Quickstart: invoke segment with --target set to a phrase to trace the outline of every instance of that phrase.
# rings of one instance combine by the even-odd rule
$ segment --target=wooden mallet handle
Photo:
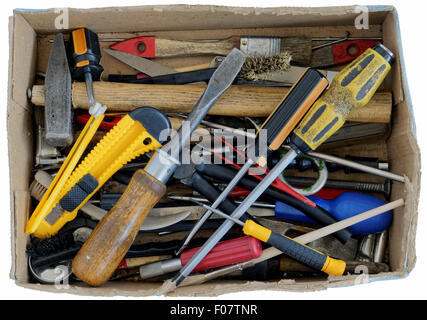
[[[194,84],[176,85],[129,84],[109,82],[94,82],[94,91],[98,102],[108,106],[108,112],[128,112],[144,105],[152,106],[163,112],[174,112],[185,113],[190,112],[201,96],[206,88],[206,85]],[[282,100],[290,88],[282,87],[232,85],[218,100],[209,111],[209,115],[264,117],[268,117]],[[392,105],[392,97],[391,92],[377,92],[365,107],[357,110],[348,117],[348,121],[390,123]],[[89,109],[88,100],[84,83],[74,83],[72,90],[72,100],[74,108],[83,109]],[[31,102],[36,105],[44,105],[44,85],[36,85],[32,87]]]

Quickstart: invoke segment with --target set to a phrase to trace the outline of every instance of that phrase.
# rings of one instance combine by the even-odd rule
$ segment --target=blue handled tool
[[[345,192],[332,200],[326,200],[316,196],[309,196],[308,198],[327,211],[338,220],[342,220],[386,204],[384,200],[373,196],[354,192]],[[348,228],[355,234],[369,234],[381,232],[389,227],[392,219],[392,211],[388,211],[384,213],[356,224]],[[316,223],[314,221],[297,209],[284,203],[277,201],[275,208],[275,216],[280,218],[307,223]]]

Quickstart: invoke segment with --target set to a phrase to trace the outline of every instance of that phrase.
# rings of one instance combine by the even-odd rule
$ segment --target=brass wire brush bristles
[[[265,56],[247,56],[245,61],[238,76],[238,78],[255,81],[259,79],[257,74],[261,74],[270,72],[287,71],[289,70],[292,57],[289,52],[281,52],[283,53],[273,55]]]

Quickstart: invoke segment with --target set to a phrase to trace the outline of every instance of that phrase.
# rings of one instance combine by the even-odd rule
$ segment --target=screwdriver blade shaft
[[[268,187],[275,179],[289,164],[298,154],[295,150],[291,149],[264,178],[230,216],[234,218],[239,219],[250,207]],[[230,229],[233,225],[233,221],[226,220],[209,239],[180,271],[172,280],[178,285],[182,281],[183,281],[200,262],[222,238]]]
[[[240,180],[246,173],[250,167],[254,162],[250,157],[245,164],[241,168],[236,175],[232,180],[222,192],[212,205],[212,208],[217,208],[234,188]],[[180,249],[176,253],[177,255],[181,253],[187,246],[188,244],[197,232],[209,217],[213,213],[209,209],[201,218],[196,224],[185,239],[183,244]]]

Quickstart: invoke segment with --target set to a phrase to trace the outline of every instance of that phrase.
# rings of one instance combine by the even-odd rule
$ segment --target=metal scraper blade
[[[48,64],[45,80],[45,139],[53,146],[61,147],[70,145],[73,141],[72,122],[72,103],[71,99],[72,89],[72,82],[65,46],[63,34],[60,33],[55,36]]]
[[[127,53],[115,50],[105,48],[104,51],[115,58],[124,63],[139,71],[144,73],[151,77],[171,74],[178,73],[175,70],[145,58]]]

